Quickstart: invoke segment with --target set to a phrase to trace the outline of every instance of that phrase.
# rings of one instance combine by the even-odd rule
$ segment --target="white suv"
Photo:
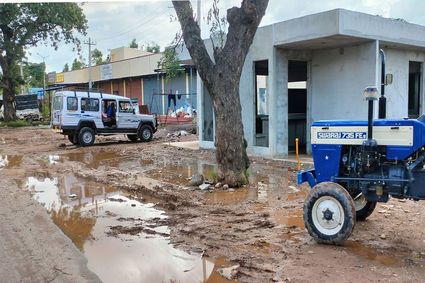
[[[89,146],[93,144],[95,140],[95,135],[103,135],[126,134],[131,141],[135,142],[139,140],[145,142],[150,141],[157,129],[157,120],[155,116],[151,115],[138,114],[138,110],[133,105],[130,98],[98,92],[86,91],[59,91],[54,94],[52,105],[52,128],[64,135],[67,135],[70,142],[76,145],[85,146]]]

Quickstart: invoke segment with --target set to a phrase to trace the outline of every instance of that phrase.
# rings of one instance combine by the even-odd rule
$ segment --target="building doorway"
[[[306,122],[307,106],[307,61],[301,61],[289,60],[288,63],[288,152],[294,152],[296,147],[295,139],[299,138],[299,150],[302,154],[306,152],[307,140],[307,126]]]
[[[254,146],[269,147],[269,102],[268,79],[268,60],[263,60],[254,62],[255,80],[255,133]]]
[[[420,116],[421,106],[421,93],[422,85],[421,87],[422,75],[422,62],[417,62],[409,61],[409,65],[408,100],[408,114],[409,118],[417,118]]]

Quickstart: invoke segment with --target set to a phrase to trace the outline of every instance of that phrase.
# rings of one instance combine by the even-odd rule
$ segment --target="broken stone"
[[[210,188],[210,184],[202,184],[198,187],[202,190],[206,190]]]
[[[380,237],[382,239],[386,239],[386,235],[385,234],[381,234]]]
[[[226,184],[224,184],[222,188],[224,189],[222,190],[228,190],[229,188],[230,187]]]
[[[238,264],[233,266],[225,268],[219,268],[218,271],[220,275],[228,280],[233,280],[237,274],[238,271],[236,270],[241,266]]]
[[[232,192],[236,191],[232,188],[231,188],[227,191]]]
[[[314,254],[316,252],[312,251],[308,251],[308,254]]]
[[[71,194],[70,193],[69,198],[75,198],[78,196],[75,194]]]
[[[215,184],[215,188],[219,188],[223,185],[219,182]]]
[[[204,178],[202,174],[195,174],[197,175],[193,175],[190,182],[190,186],[198,186],[204,183]]]

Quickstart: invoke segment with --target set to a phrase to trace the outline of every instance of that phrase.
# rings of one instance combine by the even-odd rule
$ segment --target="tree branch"
[[[204,42],[201,37],[200,30],[198,25],[193,18],[193,11],[191,6],[190,1],[172,1],[173,5],[178,17],[183,33],[184,41],[193,61],[198,68],[199,75],[200,75],[204,82],[209,83],[211,82],[210,74],[212,69],[214,68],[214,64],[211,59],[206,49]]]
[[[229,23],[229,26],[226,43],[223,49],[223,54],[222,58],[227,62],[219,62],[222,64],[228,62],[230,68],[235,68],[234,73],[236,74],[240,73],[241,69],[258,27],[265,13],[268,4],[268,0],[243,0],[240,8],[234,7],[227,10],[227,19]]]

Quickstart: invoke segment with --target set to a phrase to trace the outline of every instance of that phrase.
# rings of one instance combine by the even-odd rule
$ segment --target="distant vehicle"
[[[37,94],[33,94],[31,95],[16,95],[15,98],[15,102],[16,114],[17,118],[26,120],[30,122],[37,120],[43,120],[43,118],[40,113],[39,108],[38,98]]]
[[[52,105],[52,128],[63,135],[67,135],[70,142],[76,145],[85,146],[89,146],[94,143],[96,135],[107,135],[124,134],[133,142],[140,140],[143,142],[151,141],[157,129],[157,122],[156,117],[152,115],[138,114],[130,98],[98,92],[90,91],[59,91],[54,94]]]
[[[26,120],[30,122],[37,120],[43,121],[43,118],[40,113],[39,108],[37,95],[15,95],[15,103],[16,115],[18,119],[22,119]],[[4,101],[0,100],[0,119],[4,119],[4,111],[3,102]]]

